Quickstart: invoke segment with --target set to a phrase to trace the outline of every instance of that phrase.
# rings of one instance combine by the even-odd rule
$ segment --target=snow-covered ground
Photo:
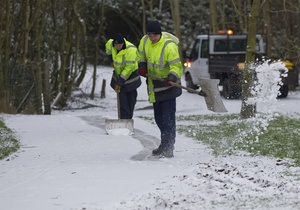
[[[177,135],[174,158],[168,159],[158,159],[151,157],[151,150],[157,147],[159,143],[159,132],[156,125],[137,117],[141,116],[153,116],[153,111],[147,100],[146,87],[144,83],[139,89],[138,101],[136,107],[134,121],[135,135],[107,135],[105,131],[105,118],[117,119],[116,104],[116,93],[107,85],[105,99],[98,98],[93,101],[82,99],[86,104],[93,104],[99,106],[94,108],[63,111],[53,111],[51,115],[11,115],[1,114],[7,125],[15,131],[20,139],[22,145],[21,150],[0,162],[0,208],[10,210],[57,210],[126,209],[130,210],[137,209],[185,209],[189,210],[210,209],[300,209],[300,168],[290,167],[288,161],[264,157],[251,157],[242,153],[237,156],[215,157],[209,148],[201,143],[179,134]],[[177,99],[177,115],[204,114],[214,114],[207,110],[203,97],[185,92]],[[276,111],[289,114],[300,113],[300,92],[291,92],[289,96],[276,102]],[[98,67],[97,95],[99,96],[103,78],[109,85],[112,69],[108,67]],[[229,113],[240,113],[241,100],[223,100]],[[87,75],[82,90],[86,91],[90,89],[91,75]],[[73,106],[82,106],[81,102],[74,102]],[[298,177],[290,176],[297,173]]]

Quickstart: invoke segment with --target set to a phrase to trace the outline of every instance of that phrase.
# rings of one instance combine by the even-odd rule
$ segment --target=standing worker
[[[181,62],[177,44],[172,37],[173,35],[161,31],[161,27],[159,21],[149,21],[146,28],[147,34],[142,37],[138,49],[138,64],[139,74],[142,76],[147,77],[148,94],[149,100],[153,104],[155,121],[161,132],[161,142],[158,148],[152,151],[152,155],[170,158],[175,156],[173,155],[176,133],[176,98],[182,94],[182,90],[177,87],[173,86],[168,82],[180,83],[183,71],[183,67]],[[156,80],[151,78],[151,75],[164,80],[164,82]]]
[[[133,119],[133,114],[134,109],[137,99],[137,89],[141,84],[141,80],[138,72],[137,55],[137,48],[131,43],[124,38],[123,35],[118,33],[119,34],[115,34],[114,39],[109,39],[105,46],[107,55],[114,68],[114,69],[110,85],[119,95],[120,103],[120,119]]]

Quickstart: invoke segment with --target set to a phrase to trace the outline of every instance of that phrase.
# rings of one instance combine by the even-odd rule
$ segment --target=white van
[[[199,83],[198,77],[202,77],[212,79],[220,79],[220,84],[223,88],[222,95],[226,98],[240,98],[241,94],[241,87],[242,71],[238,69],[238,63],[244,63],[247,43],[247,35],[233,35],[223,34],[221,35],[198,35],[192,46],[191,52],[185,65],[184,73],[187,87],[194,89],[198,89]],[[265,55],[265,45],[261,35],[256,35],[256,58]]]

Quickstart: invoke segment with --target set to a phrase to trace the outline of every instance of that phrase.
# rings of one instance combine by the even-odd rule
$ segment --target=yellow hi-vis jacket
[[[114,68],[114,72],[111,83],[111,87],[114,88],[116,83],[117,84],[122,87],[121,88],[121,92],[125,92],[134,90],[135,89],[140,86],[141,82],[140,77],[137,70],[138,69],[137,58],[137,48],[130,42],[125,39],[124,46],[125,44],[125,49],[120,49],[119,53],[113,45],[113,39],[109,39],[105,46],[107,55],[111,55],[112,57],[113,64]]]
[[[183,67],[181,62],[177,44],[174,40],[168,36],[163,32],[160,39],[157,43],[152,43],[148,36],[148,35],[143,36],[140,42],[138,49],[138,55],[139,69],[147,69],[149,74],[150,74],[163,79],[168,77],[169,74],[171,74],[177,78],[177,82],[180,83],[180,79],[183,73]],[[176,86],[166,87],[163,82],[159,82],[148,77],[147,80],[149,100],[152,103],[159,101],[167,100],[173,98],[180,96],[182,94],[182,90]]]

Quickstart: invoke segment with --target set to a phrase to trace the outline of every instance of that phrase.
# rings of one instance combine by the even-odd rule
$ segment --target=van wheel
[[[190,74],[186,74],[185,79],[186,81],[186,85],[187,87],[195,90],[198,89],[198,86],[194,85],[191,78]]]
[[[281,94],[277,96],[279,97],[277,98],[286,98],[288,95],[289,90],[289,86],[287,85],[282,85],[279,90]]]
[[[226,79],[223,83],[223,87],[222,96],[226,99],[240,99],[241,97],[241,91],[242,93],[241,86],[238,84],[233,84],[233,82],[228,79]]]
[[[222,96],[226,99],[230,99],[231,97],[231,86],[228,79],[226,79],[223,83],[223,87]]]

